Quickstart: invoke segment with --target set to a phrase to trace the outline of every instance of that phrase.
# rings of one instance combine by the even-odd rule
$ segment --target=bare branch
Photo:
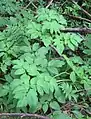
[[[14,116],[27,117],[36,117],[42,119],[51,119],[45,116],[42,116],[37,114],[33,114],[23,113],[0,113],[0,117],[3,116],[11,116],[9,117]]]
[[[63,7],[68,1],[69,0],[65,0],[63,4],[60,6]]]
[[[91,91],[91,88],[87,88],[89,89],[85,89],[77,90],[76,93],[77,93],[89,91]]]
[[[35,7],[33,8],[37,9],[37,7],[34,3],[30,3]]]
[[[31,1],[27,4],[28,5],[23,8],[26,9],[27,9],[33,1],[34,0],[29,0]]]
[[[45,7],[48,8],[49,8],[53,1],[54,0],[50,0],[47,6]]]
[[[91,20],[84,18],[80,17],[67,14],[62,14],[72,18],[76,20],[80,20],[83,21],[81,20],[91,23]]]
[[[61,32],[76,32],[83,33],[87,33],[91,34],[91,28],[67,28],[63,29],[60,29]]]
[[[71,0],[73,3],[79,7],[81,11],[82,11],[88,16],[91,18],[91,14],[89,13],[81,7],[73,0]]]
[[[64,58],[64,57],[60,55],[60,54],[57,50],[53,45],[50,45],[51,48],[59,55],[61,60],[65,59]]]

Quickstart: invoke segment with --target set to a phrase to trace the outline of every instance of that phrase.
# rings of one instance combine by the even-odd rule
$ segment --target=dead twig
[[[63,29],[60,29],[61,32],[74,32],[83,33],[87,33],[91,34],[91,28],[67,28]]]
[[[33,8],[37,9],[37,7],[34,3],[30,3],[35,7]]]
[[[89,89],[84,89],[78,90],[75,92],[79,93],[82,92],[91,91],[91,88],[87,88]]]
[[[49,8],[53,1],[54,0],[50,0],[47,6],[45,7],[48,8]]]
[[[28,6],[26,6],[22,9],[27,9],[30,5],[31,3],[32,5],[35,9],[37,9],[36,5],[32,2],[34,1],[32,0],[26,5]]]
[[[53,45],[50,45],[51,48],[59,55],[60,59],[58,60],[64,60],[64,58],[57,50]]]
[[[30,5],[32,2],[31,0],[28,5],[23,8],[26,9],[30,6]]]
[[[81,7],[73,0],[71,0],[73,3],[79,7],[81,11],[82,11],[88,16],[91,18],[91,14],[86,11],[86,10]]]
[[[65,0],[63,4],[61,4],[61,7],[63,7],[68,1],[69,0]]]
[[[57,49],[52,45],[49,46],[60,56],[60,59],[64,59],[63,56],[60,55],[60,53],[58,53]]]
[[[36,117],[42,119],[51,119],[45,116],[42,116],[37,114],[33,114],[23,113],[0,113],[0,117],[3,116],[10,116],[10,117],[14,116],[15,118],[15,116],[26,117]]]
[[[67,14],[62,14],[65,15],[74,19],[74,20],[78,20],[85,21],[91,23],[91,20],[84,18],[80,17]]]

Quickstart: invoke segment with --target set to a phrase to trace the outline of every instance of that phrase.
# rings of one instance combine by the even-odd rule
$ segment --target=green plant
[[[85,41],[79,34],[66,32],[68,33],[61,32],[61,29],[65,29],[69,24],[65,17],[59,13],[56,9],[38,8],[36,13],[31,10],[26,10],[25,8],[26,2],[22,1],[15,2],[17,1],[1,1],[0,4],[4,9],[0,8],[0,13],[3,13],[2,18],[1,27],[7,24],[7,28],[0,32],[0,70],[1,78],[0,76],[1,81],[0,86],[0,111],[3,112],[25,112],[25,113],[29,112],[36,113],[36,112],[46,114],[52,118],[57,119],[64,118],[71,119],[71,117],[84,118],[84,116],[77,112],[83,108],[87,110],[91,107],[89,106],[91,93],[90,89],[91,85],[91,76],[90,78],[91,72],[91,61],[89,57],[90,55],[91,47],[90,37]],[[82,59],[79,54],[75,54],[78,49],[81,49],[83,54]],[[65,105],[71,103],[69,107],[71,109],[66,109]],[[5,22],[3,20],[4,15],[8,14]],[[79,102],[83,102],[81,109]],[[24,5],[22,9],[20,8]],[[70,10],[67,8],[68,12]],[[69,116],[65,114],[66,112]],[[10,6],[12,7],[7,7]]]

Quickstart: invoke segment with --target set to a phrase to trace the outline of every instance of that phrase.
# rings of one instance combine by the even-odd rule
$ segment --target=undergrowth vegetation
[[[54,1],[52,5],[48,8],[45,7],[48,2],[40,0],[39,1],[27,0],[26,1],[20,0],[0,0],[0,30],[1,28],[0,37],[0,112],[17,112],[32,113],[36,113],[49,116],[50,118],[57,119],[90,119],[91,113],[91,53],[91,35],[87,34],[83,34],[70,32],[63,32],[60,30],[70,27],[76,27],[80,25],[83,26],[91,26],[91,24],[87,22],[81,21],[75,21],[75,22],[67,17],[66,14],[72,13],[74,15],[79,15],[80,13],[79,8],[75,5],[70,2],[64,4],[64,0],[62,2],[62,6],[63,7],[59,8],[59,1]],[[89,11],[91,3],[89,2],[83,4]]]

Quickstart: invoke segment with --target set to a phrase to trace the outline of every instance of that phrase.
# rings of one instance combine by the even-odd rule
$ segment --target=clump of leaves
[[[82,41],[81,37],[75,34],[71,33],[61,33],[60,30],[61,28],[65,28],[67,26],[67,22],[63,16],[59,14],[55,11],[54,10],[50,10],[42,8],[43,9],[39,9],[38,14],[36,17],[35,15],[36,21],[35,23],[34,21],[30,23],[29,21],[27,29],[27,34],[31,36],[32,39],[39,38],[43,41],[45,46],[48,46],[52,44],[55,46],[56,46],[57,50],[60,54],[62,54],[66,47],[67,47],[74,51],[77,46],[78,48],[78,44]],[[40,12],[41,11],[43,12]]]
[[[81,59],[81,57],[74,54],[75,50],[79,47],[79,44],[83,41],[86,48],[83,52],[88,55],[86,51],[88,49],[90,49],[90,41],[84,42],[83,40],[78,34],[72,33],[61,33],[60,29],[66,28],[68,23],[67,22],[63,15],[61,15],[55,10],[51,9],[51,10],[45,8],[41,8],[37,10],[36,15],[31,13],[30,15],[30,11],[22,11],[16,14],[16,17],[10,19],[10,23],[8,27],[2,32],[0,32],[0,72],[5,74],[1,77],[1,82],[5,82],[0,84],[0,101],[1,111],[18,112],[36,112],[40,111],[41,113],[48,114],[52,113],[51,117],[55,119],[65,118],[70,119],[71,117],[60,111],[63,111],[62,107],[68,102],[73,102],[74,106],[70,109],[74,112],[75,103],[79,102],[79,100],[86,102],[88,96],[91,96],[90,90],[91,84],[90,76],[91,74],[91,68],[90,63],[86,65],[86,58]],[[72,51],[72,56],[67,58],[67,54],[66,50]],[[54,56],[54,50],[49,46],[53,46],[57,53]],[[57,54],[62,57],[62,59],[56,59]],[[83,98],[82,100],[81,95]],[[11,3],[14,4],[14,2]]]

